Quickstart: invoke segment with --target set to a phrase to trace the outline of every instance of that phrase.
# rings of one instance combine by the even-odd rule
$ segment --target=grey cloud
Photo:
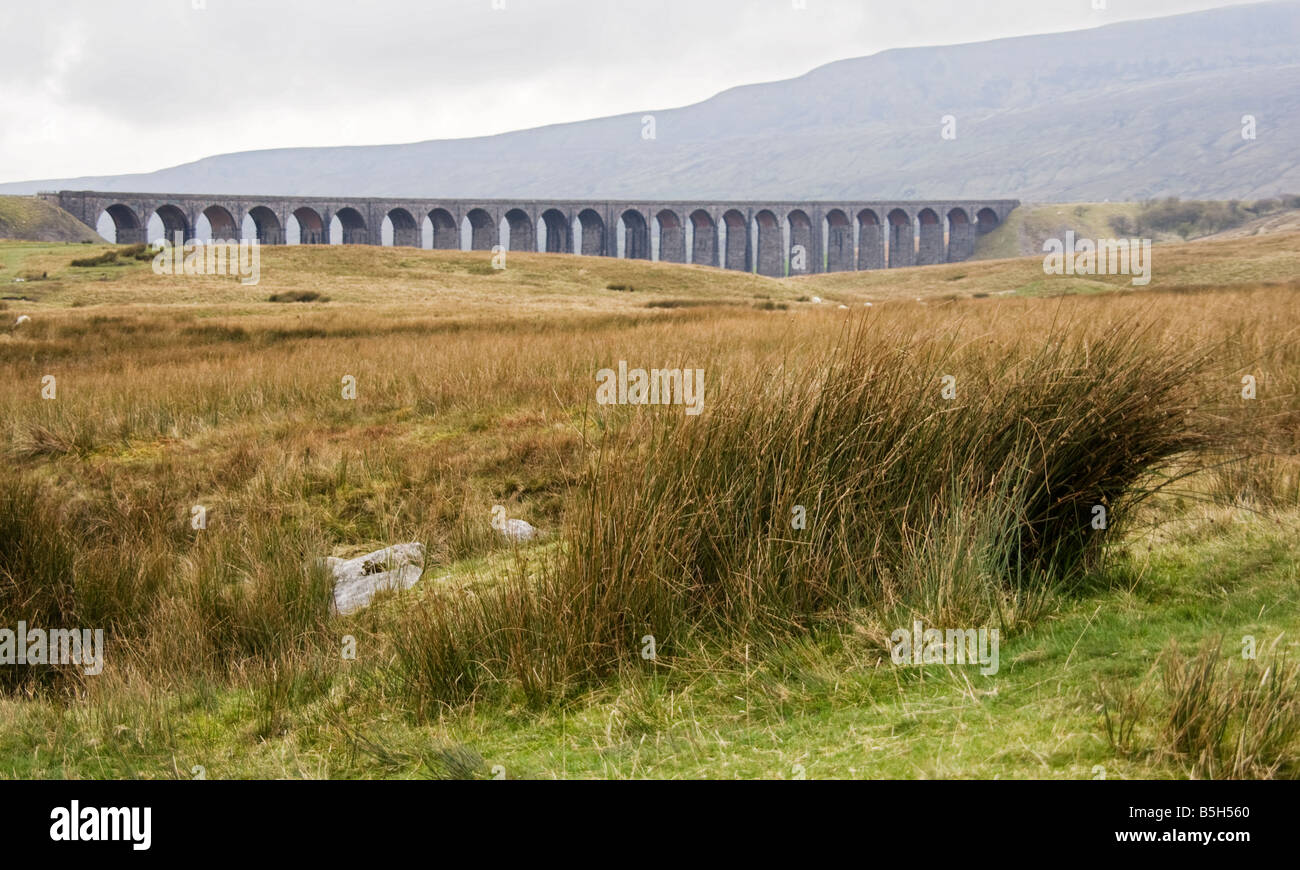
[[[796,76],[820,64],[896,46],[971,41],[1034,31],[1066,29],[1229,4],[1223,0],[1113,0],[1105,13],[1092,12],[1090,0],[931,0],[920,6],[885,0],[809,0],[802,11],[788,0],[505,0],[505,10],[493,10],[491,0],[206,0],[206,10],[195,11],[191,0],[143,0],[128,5],[91,0],[49,0],[1,7],[0,112],[29,111],[33,100],[72,137],[62,144],[86,151],[86,166],[49,166],[49,175],[94,171],[95,148],[145,169],[238,147],[344,144],[357,141],[380,142],[483,134],[579,117],[684,105],[734,85]],[[0,166],[45,167],[41,144],[0,134]],[[292,119],[293,133],[254,143],[256,118]],[[109,120],[128,129],[135,147],[104,141]]]

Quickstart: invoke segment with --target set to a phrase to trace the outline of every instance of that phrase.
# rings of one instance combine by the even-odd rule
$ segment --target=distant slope
[[[1300,231],[1300,209],[1288,209],[1277,213],[1256,219],[1236,228],[1230,229],[1205,237],[1208,240],[1220,240],[1244,238],[1254,236]]]
[[[1077,203],[1023,203],[994,231],[978,238],[975,259],[998,259],[1042,254],[1044,242],[1049,239],[1065,240],[1066,231],[1073,231],[1077,240],[1122,237],[1150,238],[1156,243],[1173,243],[1202,240],[1240,238],[1277,233],[1290,233],[1300,230],[1300,209],[1281,207],[1264,216],[1245,220],[1238,226],[1218,232],[1192,233],[1185,239],[1172,231],[1135,230],[1128,233],[1119,233],[1111,222],[1118,217],[1127,218],[1129,225],[1135,224],[1143,209],[1141,203],[1133,202]]]
[[[1134,200],[1163,195],[1204,198],[1258,198],[1300,186],[1300,0],[1281,0],[1079,31],[956,46],[894,50],[826,65],[796,79],[736,88],[685,108],[655,111],[657,138],[642,140],[642,112],[481,138],[369,147],[287,149],[223,155],[143,175],[80,178],[0,185],[0,193],[59,188],[228,193],[594,198],[968,198],[1010,196],[1036,201]],[[958,120],[955,141],[940,138],[941,118],[951,114]],[[1259,137],[1247,142],[1240,133],[1245,114],[1255,115]]]
[[[1078,238],[1108,238],[1116,235],[1109,225],[1110,218],[1118,214],[1133,218],[1140,208],[1137,202],[1116,203],[1024,203],[1017,209],[994,231],[977,239],[976,259],[995,259],[1041,254],[1043,242],[1048,239],[1063,239],[1067,230],[1073,230]]]
[[[918,298],[1015,295],[1032,296],[1121,291],[1146,292],[1216,291],[1262,287],[1284,288],[1292,293],[1300,292],[1300,232],[1283,232],[1239,238],[1164,244],[1152,247],[1150,285],[1135,287],[1130,275],[1045,275],[1041,250],[1028,256],[903,269],[820,274],[785,280],[786,284],[807,297],[817,296],[827,303],[857,306],[863,302],[908,301]]]
[[[102,241],[98,234],[91,230],[70,214],[56,206],[33,197],[11,196],[0,196],[0,239],[60,242]]]

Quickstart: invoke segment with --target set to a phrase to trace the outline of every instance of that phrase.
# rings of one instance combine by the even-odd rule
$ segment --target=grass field
[[[102,675],[32,664],[0,670],[0,773],[15,777],[1071,777],[1300,777],[1300,681],[1289,655],[1300,627],[1300,233],[1156,246],[1151,284],[1044,276],[1040,257],[780,280],[689,266],[512,253],[502,271],[485,254],[351,247],[264,249],[258,286],[225,277],[157,277],[146,263],[71,267],[113,246],[0,243],[0,419],[7,451],[0,477],[0,624],[103,627],[109,641]],[[423,541],[430,555],[420,584],[350,617],[332,616],[319,556],[353,556],[399,541]],[[596,404],[596,372],[618,364],[705,371],[705,411]],[[890,633],[916,620],[933,627],[999,628],[1001,667],[893,664]],[[534,543],[511,546],[490,525],[495,505],[542,530]],[[206,508],[207,529],[191,528],[193,506]],[[356,378],[356,399],[341,397],[343,376]],[[327,301],[270,302],[310,292]],[[1112,522],[1093,527],[1098,504]]]

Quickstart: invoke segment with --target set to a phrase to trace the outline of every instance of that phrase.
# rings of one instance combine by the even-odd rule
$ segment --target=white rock
[[[811,302],[815,304],[820,304],[822,301],[820,297],[812,296]]]
[[[354,559],[346,560],[329,557],[324,561],[334,578],[334,609],[338,614],[346,615],[368,606],[376,593],[386,589],[407,590],[419,580],[423,572],[425,553],[424,545],[420,543],[407,543],[386,548]]]
[[[839,307],[837,308],[847,310],[849,306],[842,304],[841,304],[837,306]]]
[[[25,323],[30,322],[31,318],[27,315],[21,315],[16,319],[15,325],[21,325]]]
[[[863,303],[865,307],[872,307],[873,303],[869,301],[867,301]]]
[[[524,520],[516,519],[506,519],[499,529],[504,537],[513,542],[517,543],[531,540],[537,535],[537,529]]]

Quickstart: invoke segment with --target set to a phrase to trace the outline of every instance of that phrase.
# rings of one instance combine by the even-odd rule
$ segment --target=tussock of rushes
[[[1152,670],[1159,674],[1158,687],[1146,680],[1129,686],[1104,685],[1104,725],[1111,746],[1126,757],[1141,754],[1170,756],[1186,767],[1189,777],[1201,779],[1295,779],[1300,775],[1300,668],[1278,655],[1235,665],[1218,644],[1208,645],[1190,657],[1173,644],[1160,655]]]
[[[412,612],[397,638],[403,681],[417,708],[465,700],[489,684],[512,683],[534,702],[562,693],[638,659],[642,636],[654,635],[661,658],[695,645],[700,637],[773,637],[807,630],[817,619],[865,605],[889,611],[925,608],[928,619],[953,618],[968,626],[994,620],[1008,595],[1074,578],[1097,561],[1107,534],[1092,528],[1093,506],[1106,506],[1110,529],[1145,492],[1139,485],[1155,468],[1210,441],[1194,416],[1196,376],[1207,363],[1206,352],[1173,348],[1132,325],[1090,336],[1083,327],[1056,327],[1046,340],[980,339],[958,346],[912,334],[851,327],[820,358],[793,368],[760,365],[711,391],[703,417],[688,419],[677,409],[654,414],[635,457],[596,470],[572,511],[563,550],[540,578],[523,578],[463,601],[437,596]],[[940,378],[955,375],[957,398],[943,399]],[[792,528],[795,506],[807,509],[807,528]]]
[[[1235,779],[1294,778],[1300,774],[1300,669],[1277,656],[1261,666],[1253,663],[1239,674],[1231,674],[1219,646],[1207,647],[1189,659],[1174,646],[1162,656],[1162,682],[1169,702],[1163,723],[1161,745],[1184,760],[1190,765],[1192,778]]]

